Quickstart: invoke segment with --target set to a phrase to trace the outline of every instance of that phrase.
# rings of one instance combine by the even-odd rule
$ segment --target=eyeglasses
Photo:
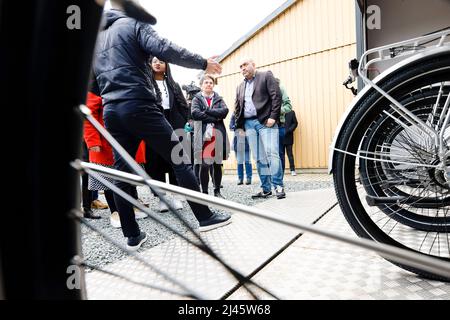
[[[152,63],[156,63],[165,64],[165,62],[156,58],[155,57],[152,61]]]

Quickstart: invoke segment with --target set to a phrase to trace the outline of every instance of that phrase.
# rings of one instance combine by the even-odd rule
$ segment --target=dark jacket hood
[[[108,29],[113,23],[119,19],[123,18],[127,18],[127,17],[123,11],[115,9],[111,9],[113,10],[106,11],[104,15],[104,20],[105,22],[104,29]]]
[[[207,60],[202,57],[176,45],[167,39],[161,38],[149,23],[136,19],[125,10],[113,10],[105,11],[102,18],[102,30],[98,35],[95,53],[95,60],[93,64],[93,69],[104,105],[121,103],[125,101],[136,103],[145,100],[148,105],[157,105],[158,102],[147,61],[149,55],[159,55],[163,61],[194,69],[206,69]]]

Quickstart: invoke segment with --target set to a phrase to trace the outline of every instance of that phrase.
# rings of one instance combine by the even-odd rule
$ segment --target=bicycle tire
[[[340,152],[335,152],[333,162],[333,176],[336,194],[338,200],[343,213],[349,224],[358,236],[428,255],[434,255],[410,247],[389,235],[372,220],[358,194],[355,177],[356,160],[354,156]],[[382,89],[398,99],[415,90],[428,84],[441,81],[445,83],[450,81],[450,51],[441,56],[428,59],[402,68],[378,84]],[[389,107],[389,103],[386,104],[387,99],[383,97],[375,89],[371,90],[359,103],[342,129],[342,133],[336,144],[336,148],[351,153],[356,153],[369,126],[383,110]],[[404,269],[425,277],[447,281],[450,280],[422,270],[390,261]],[[450,262],[450,253],[449,256],[439,256],[439,258]]]

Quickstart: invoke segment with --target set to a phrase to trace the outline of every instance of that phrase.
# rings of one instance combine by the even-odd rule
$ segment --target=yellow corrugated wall
[[[259,70],[271,70],[281,81],[286,88],[300,124],[295,133],[295,155],[297,168],[327,168],[328,148],[341,115],[354,96],[341,85],[348,74],[347,62],[356,57],[355,22],[355,0],[298,0],[297,2],[222,61],[223,73],[218,79],[218,88],[232,112],[234,105],[236,88],[243,78],[239,71],[239,63],[243,57],[253,57]],[[225,165],[226,169],[236,168],[234,153]],[[229,132],[230,140],[233,133]]]

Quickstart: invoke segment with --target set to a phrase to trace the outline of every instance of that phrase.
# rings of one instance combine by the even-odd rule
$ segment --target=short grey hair
[[[251,58],[247,57],[242,57],[244,58],[240,59],[240,65],[244,64],[245,63],[250,63],[255,65],[256,67],[256,65],[255,61]]]

